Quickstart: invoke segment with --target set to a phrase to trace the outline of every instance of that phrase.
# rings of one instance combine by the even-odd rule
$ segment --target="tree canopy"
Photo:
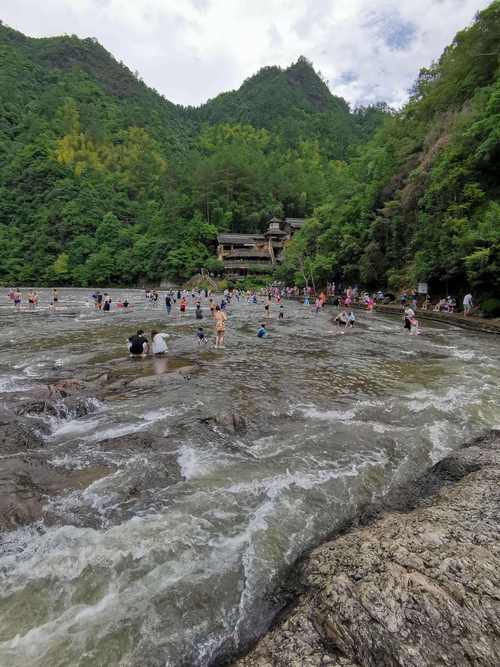
[[[296,276],[296,254],[305,246],[315,279],[321,280],[326,272],[331,278],[344,283],[358,283],[371,287],[409,287],[419,281],[429,282],[432,289],[457,293],[473,288],[487,300],[500,295],[500,122],[500,52],[498,47],[500,31],[500,4],[498,0],[477,16],[473,25],[459,33],[437,62],[421,71],[408,104],[398,113],[387,116],[383,124],[365,144],[358,147],[355,157],[336,166],[336,185],[328,192],[323,203],[316,207],[310,221],[290,244],[281,273],[287,281]]]

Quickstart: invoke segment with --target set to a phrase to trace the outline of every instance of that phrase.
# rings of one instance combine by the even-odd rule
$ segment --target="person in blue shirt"
[[[260,338],[266,337],[268,332],[264,323],[262,323],[258,331],[257,336]]]

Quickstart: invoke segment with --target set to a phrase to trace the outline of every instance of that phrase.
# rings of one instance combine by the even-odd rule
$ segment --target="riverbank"
[[[438,322],[460,327],[466,329],[490,333],[500,334],[500,319],[492,319],[480,318],[473,315],[466,317],[461,313],[440,313],[432,311],[426,311],[418,308],[416,312],[417,319],[421,320]],[[376,307],[376,312],[394,315],[401,315],[401,307],[397,305],[388,305],[378,304]],[[355,305],[355,309],[367,310],[363,306]]]
[[[499,665],[500,659],[500,431],[492,431],[448,456],[415,482],[389,494],[381,514],[363,527],[354,527],[312,551],[303,562],[299,579],[303,591],[273,629],[244,657],[233,663],[235,667],[352,667],[388,665]]]
[[[436,322],[459,327],[464,329],[489,333],[500,334],[500,318],[493,319],[481,318],[475,315],[471,315],[466,317],[461,313],[451,313],[435,312],[431,310],[422,310],[420,307],[416,312],[417,319],[427,321]],[[376,304],[374,311],[383,314],[401,316],[402,311],[401,306],[394,304]],[[354,302],[349,308],[359,311],[367,312],[366,306]],[[325,305],[334,307],[333,300],[330,296],[326,301]],[[291,297],[289,298],[302,304],[302,297]]]

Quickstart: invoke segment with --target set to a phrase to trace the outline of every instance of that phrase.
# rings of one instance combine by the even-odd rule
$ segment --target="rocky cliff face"
[[[351,530],[313,551],[305,561],[302,575],[306,589],[292,610],[246,656],[235,663],[235,667],[397,666],[499,666],[500,660],[500,431],[495,431],[446,458],[413,486],[407,498],[413,508],[408,511],[387,511],[367,526]],[[399,500],[393,497],[393,507]]]

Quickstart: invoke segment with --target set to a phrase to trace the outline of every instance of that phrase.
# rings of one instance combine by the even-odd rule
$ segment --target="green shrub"
[[[500,317],[500,299],[492,297],[485,300],[481,302],[480,306],[480,310],[486,318],[493,318]]]

